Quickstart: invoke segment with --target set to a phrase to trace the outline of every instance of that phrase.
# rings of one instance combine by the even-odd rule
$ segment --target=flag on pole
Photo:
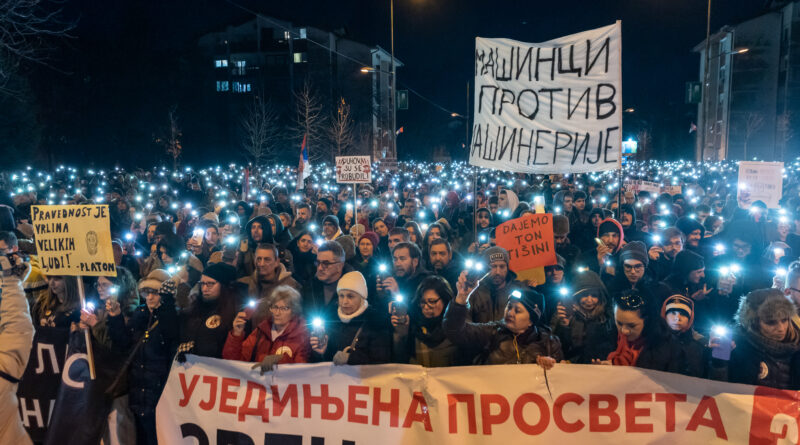
[[[697,131],[697,126],[692,122],[690,125],[689,134],[691,134],[693,132]]]
[[[396,135],[400,135],[400,134],[404,133],[404,128],[402,125],[400,128],[396,130]]]
[[[308,157],[307,140],[307,134],[304,134],[304,137],[301,146],[300,156],[298,170],[298,176],[296,190],[300,190],[305,179],[311,175],[311,170]]]

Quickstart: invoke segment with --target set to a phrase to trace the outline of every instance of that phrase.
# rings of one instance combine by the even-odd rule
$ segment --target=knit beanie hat
[[[364,234],[359,237],[358,242],[360,245],[361,240],[366,238],[367,239],[372,243],[373,247],[373,249],[377,249],[379,243],[379,239],[378,235],[374,232],[365,232]]]
[[[329,211],[331,211],[332,207],[332,203],[331,199],[327,198],[328,197],[324,197],[317,200],[324,203]]]
[[[351,227],[350,231],[350,235],[359,240],[360,242],[361,237],[365,232],[366,234],[366,227],[362,224],[355,224]]]
[[[223,263],[218,263],[207,266],[203,272],[203,275],[207,276],[224,285],[228,285],[236,279],[236,269],[231,265]]]
[[[339,220],[337,216],[335,215],[326,215],[323,220],[323,224],[328,223],[332,224],[338,228],[339,226]]]
[[[357,271],[345,273],[340,279],[337,284],[337,293],[342,290],[350,290],[360,295],[363,299],[367,299],[368,295],[366,280],[362,274]]]
[[[693,218],[687,217],[681,217],[676,221],[675,226],[680,230],[688,237],[688,235],[696,230],[700,230],[702,239],[705,229],[701,223]]]
[[[621,264],[628,259],[637,260],[643,263],[646,268],[649,260],[646,247],[644,243],[640,241],[632,241],[623,246],[620,251],[619,256]]]
[[[170,275],[166,270],[162,269],[153,269],[144,279],[140,280],[138,287],[140,289],[148,288],[157,290],[161,287],[162,283],[170,279]]]
[[[570,229],[569,218],[564,215],[558,214],[553,216],[553,229],[554,235],[559,236],[565,236],[570,233]]]
[[[520,289],[516,289],[511,292],[510,297],[510,301],[519,301],[526,309],[529,312],[530,318],[533,324],[538,324],[538,322],[545,309],[545,300],[542,294],[532,289],[528,289],[524,290]]]
[[[702,256],[694,252],[687,250],[683,250],[677,254],[673,263],[671,273],[683,279],[687,277],[690,272],[705,268],[704,260]]]
[[[666,318],[666,314],[672,311],[677,311],[681,313],[689,319],[689,326],[692,326],[694,321],[694,303],[692,299],[682,295],[677,294],[671,296],[664,301],[661,311],[661,317],[665,319]]]
[[[344,235],[337,238],[333,241],[338,244],[342,247],[345,253],[345,261],[350,261],[354,256],[355,258],[356,248],[355,241],[352,236],[348,235]]]
[[[503,248],[499,246],[492,246],[483,253],[486,264],[490,264],[494,261],[501,260],[508,264],[510,260],[509,252]]]

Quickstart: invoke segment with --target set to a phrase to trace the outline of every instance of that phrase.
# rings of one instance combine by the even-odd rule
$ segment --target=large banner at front
[[[768,444],[783,438],[797,444],[800,403],[798,392],[711,381],[628,367],[558,364],[546,374],[536,365],[512,365],[423,369],[413,365],[334,366],[329,363],[279,366],[276,371],[261,377],[248,363],[190,356],[184,364],[175,363],[157,409],[158,443],[179,444],[338,444],[456,444],[523,443],[542,440],[548,443],[634,444],[651,443],[699,443]]]
[[[621,60],[621,22],[612,25],[540,43],[528,43],[502,38],[476,38],[475,67],[474,123],[469,162],[473,165],[514,172],[545,173],[589,172],[616,169],[621,167],[622,119]]]

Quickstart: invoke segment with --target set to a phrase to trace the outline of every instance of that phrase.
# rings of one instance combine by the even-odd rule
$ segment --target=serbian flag
[[[311,170],[308,157],[307,140],[307,135],[304,134],[304,136],[301,147],[299,163],[298,170],[298,176],[296,190],[301,190],[304,180],[311,175]]]

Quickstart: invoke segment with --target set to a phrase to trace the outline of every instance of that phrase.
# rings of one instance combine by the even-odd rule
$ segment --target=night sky
[[[698,0],[553,1],[395,0],[395,54],[406,66],[398,71],[399,89],[406,85],[447,109],[464,114],[466,110],[466,84],[473,79],[474,37],[504,37],[530,42],[540,42],[621,20],[623,41],[623,106],[636,108],[634,116],[626,116],[625,138],[641,123],[652,125],[656,157],[677,151],[691,157],[694,135],[688,135],[689,124],[695,120],[696,106],[684,105],[685,81],[698,80],[698,56],[690,50],[705,37],[706,1]],[[112,123],[137,122],[141,115],[151,113],[142,95],[153,94],[153,101],[170,90],[168,83],[186,81],[159,74],[159,70],[179,71],[180,54],[195,49],[198,36],[252,19],[252,15],[236,5],[268,15],[329,30],[345,27],[350,39],[389,48],[389,0],[299,0],[282,2],[226,1],[105,0],[101,2],[82,0],[62,3],[64,17],[77,23],[71,39],[58,43],[50,62],[57,70],[39,66],[31,69],[31,88],[38,105],[33,107],[41,124],[44,144],[59,139],[79,141],[89,153],[103,149],[97,141],[111,139],[125,147],[125,138],[145,140],[146,128],[131,129],[129,134],[104,135],[101,130]],[[464,140],[464,124],[412,94],[409,112],[398,112],[398,126],[404,126],[405,132],[397,141],[401,158],[424,157],[432,144],[443,143],[454,149]],[[727,24],[736,23],[763,12],[765,6],[762,0],[715,0],[712,12],[712,32]],[[70,98],[69,91],[95,79],[103,83],[108,92],[80,99]],[[130,105],[126,95],[137,98],[138,105]],[[61,135],[79,126],[79,134]],[[75,144],[66,144],[67,151],[75,150]]]

